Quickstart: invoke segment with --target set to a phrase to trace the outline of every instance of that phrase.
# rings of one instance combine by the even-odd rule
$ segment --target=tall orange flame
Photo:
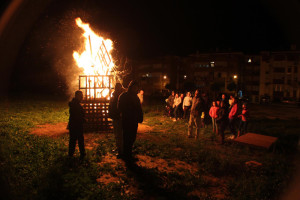
[[[83,23],[80,18],[76,18],[76,23],[80,28],[84,30],[83,36],[84,40],[84,49],[80,54],[77,50],[73,52],[73,57],[75,60],[78,67],[83,68],[84,75],[111,75],[113,67],[114,67],[114,63],[111,56],[111,52],[113,49],[113,44],[110,39],[106,39],[106,40],[102,37],[98,36],[90,27],[88,23]],[[96,88],[102,87],[100,88],[108,87],[109,83],[108,78],[90,78],[85,82],[81,82],[81,84],[90,85]],[[108,89],[90,89],[86,92],[89,98],[94,98],[94,94],[96,93],[96,98],[108,97]]]

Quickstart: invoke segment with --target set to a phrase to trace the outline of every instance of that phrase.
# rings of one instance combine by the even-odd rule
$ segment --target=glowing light
[[[167,79],[167,76],[165,75],[164,74],[163,79]]]
[[[237,75],[234,75],[233,78],[236,79],[237,79]]]

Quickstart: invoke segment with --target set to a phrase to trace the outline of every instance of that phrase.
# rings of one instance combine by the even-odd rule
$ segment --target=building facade
[[[261,52],[260,77],[260,87],[259,92],[260,96],[266,95],[270,96],[273,101],[281,101],[285,99],[294,100],[299,100],[300,96],[300,76],[299,72],[300,58],[300,51],[286,51],[284,52]]]
[[[136,62],[135,69],[136,78],[141,80],[141,86],[149,95],[157,93],[165,93],[169,90],[175,90],[183,92],[189,91],[197,88],[204,92],[209,92],[211,96],[215,96],[220,93],[235,94],[246,96],[250,102],[259,102],[263,96],[269,96],[272,101],[281,101],[285,99],[298,100],[300,97],[300,75],[299,71],[300,59],[300,51],[291,51],[281,52],[262,52],[259,54],[248,55],[241,52],[224,52],[202,53],[197,53],[184,57],[170,56],[162,57],[155,59]]]

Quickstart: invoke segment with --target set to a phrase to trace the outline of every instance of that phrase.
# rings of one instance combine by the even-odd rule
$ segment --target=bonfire
[[[111,97],[115,83],[114,67],[115,67],[111,54],[113,47],[113,42],[109,39],[105,39],[97,34],[91,29],[89,24],[82,22],[81,18],[76,18],[76,24],[85,32],[82,34],[83,44],[83,49],[81,52],[77,51],[73,51],[73,57],[78,67],[83,69],[83,74],[79,76],[79,90],[83,91],[84,97],[82,103],[82,105],[85,111],[87,123],[85,125],[85,132],[101,132],[105,131],[106,132],[111,130],[112,123],[108,116],[108,111],[109,101]]]

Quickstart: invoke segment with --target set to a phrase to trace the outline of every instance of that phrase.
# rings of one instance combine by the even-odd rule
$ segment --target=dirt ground
[[[171,172],[176,172],[179,174],[183,174],[187,171],[194,175],[197,171],[197,164],[189,164],[185,162],[178,160],[167,160],[159,158],[152,157],[144,155],[135,155],[138,159],[136,164],[141,167],[149,169],[156,169],[162,172],[170,173]],[[122,183],[124,179],[125,175],[126,168],[125,163],[121,160],[116,158],[116,156],[108,153],[102,160],[98,165],[109,165],[113,168],[117,169],[114,174],[104,173],[99,174],[99,179],[98,177],[97,182],[104,184],[115,183]],[[60,123],[56,124],[48,124],[40,125],[33,129],[30,133],[36,135],[43,137],[50,137],[54,139],[64,136],[68,136],[67,123]],[[193,191],[188,195],[201,195],[209,190],[209,193],[217,199],[224,199],[226,192],[225,184],[219,178],[206,176],[204,178],[208,184],[212,186],[211,188],[206,188],[206,191],[202,191],[199,189]],[[85,140],[85,149],[92,150],[99,145],[95,142],[103,137],[103,140],[106,136],[105,134],[89,133],[84,134]],[[137,137],[144,139],[155,139],[149,134],[153,128],[144,124],[139,124],[138,129],[138,133]],[[126,193],[134,195],[141,194],[143,193],[139,189],[138,182],[132,178],[129,185],[126,186]]]

